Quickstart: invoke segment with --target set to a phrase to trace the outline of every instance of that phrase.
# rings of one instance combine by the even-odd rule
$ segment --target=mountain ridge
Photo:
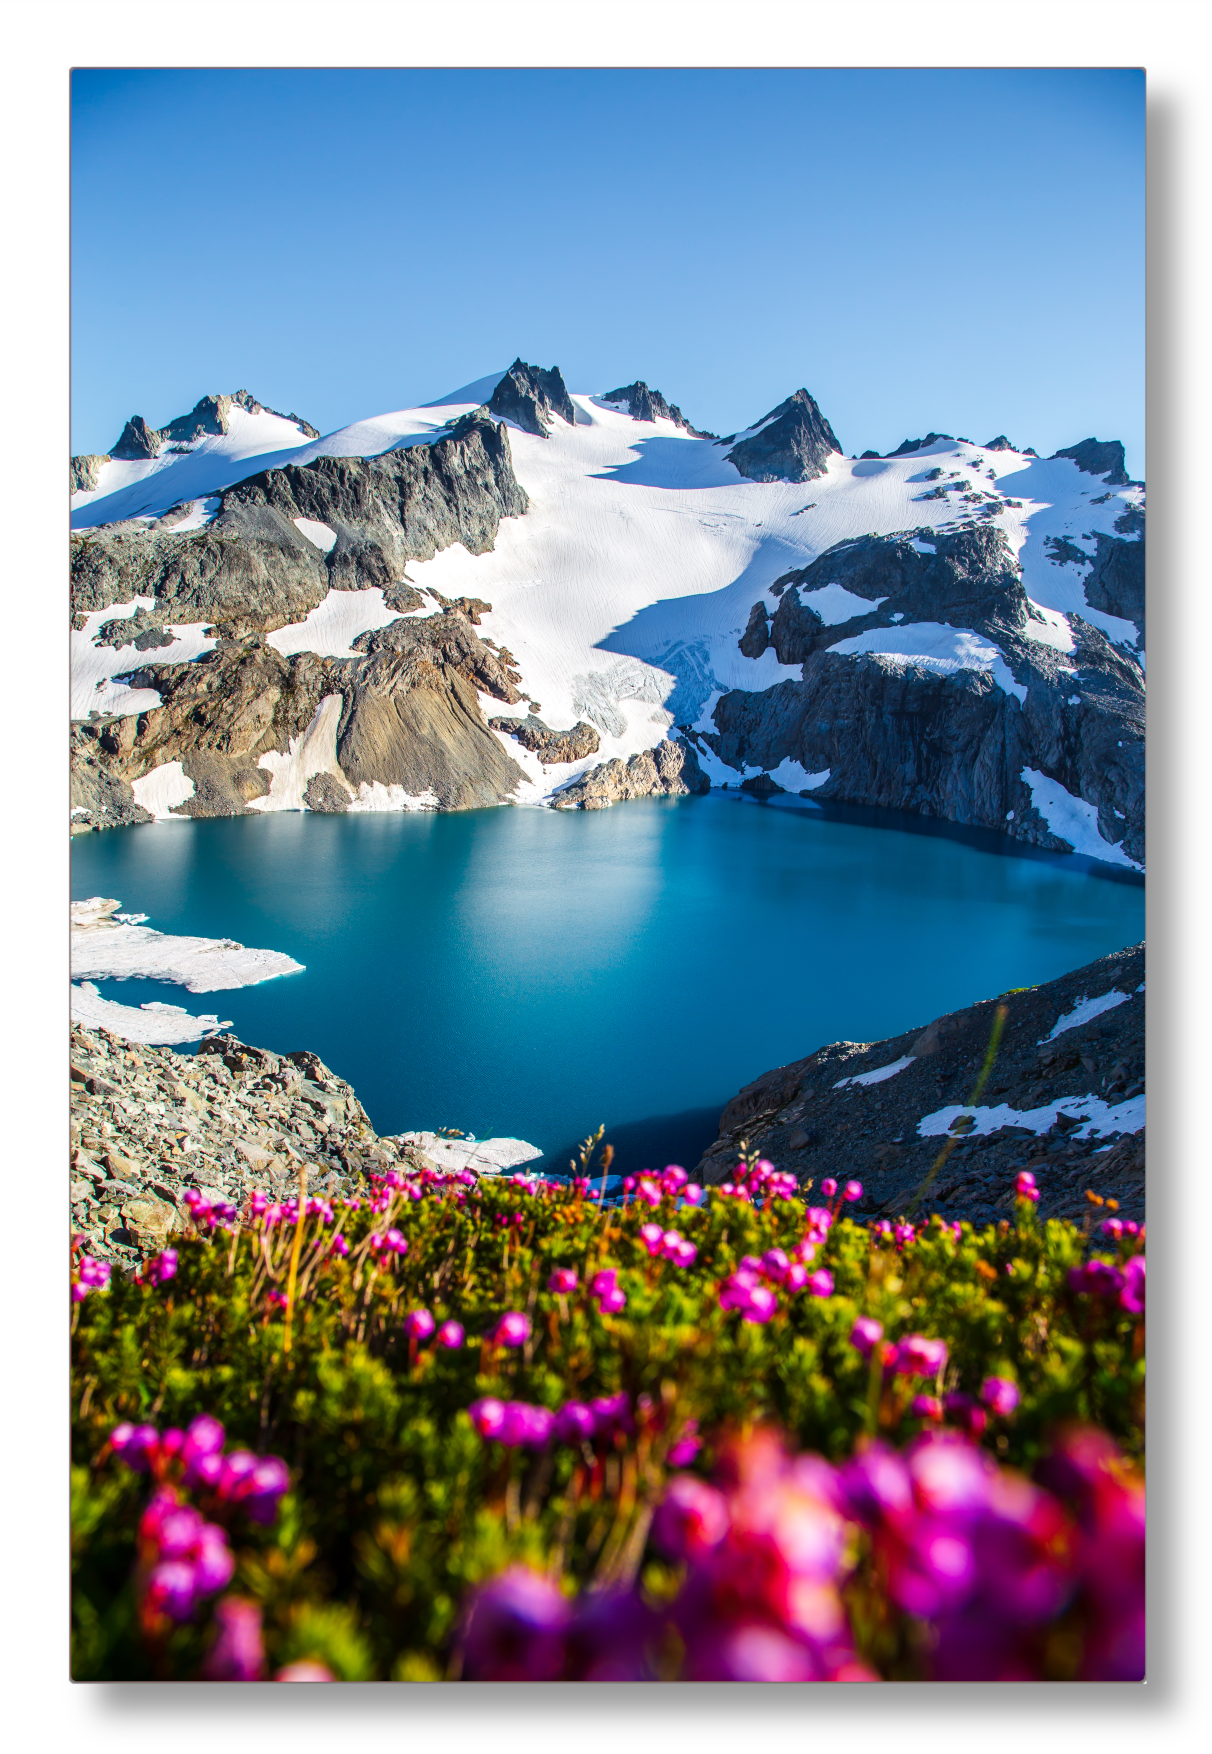
[[[603,396],[571,395],[559,371],[517,359],[481,406],[440,404],[381,417],[310,442],[249,397],[205,398],[176,423],[182,452],[106,462],[98,486],[73,496],[73,636],[80,718],[75,826],[137,819],[154,771],[181,763],[181,810],[201,810],[202,789],[231,809],[285,807],[266,775],[308,729],[275,713],[242,750],[262,779],[206,778],[204,748],[150,734],[157,703],[190,695],[192,670],[239,667],[277,688],[269,647],[294,664],[310,651],[339,693],[346,751],[365,660],[405,628],[469,609],[483,654],[469,667],[444,637],[426,648],[446,704],[427,732],[429,756],[404,755],[405,723],[367,742],[353,783],[333,749],[298,790],[336,808],[367,790],[404,809],[408,798],[601,806],[656,777],[889,805],[1120,863],[1140,864],[1143,851],[1144,502],[1117,441],[1086,440],[1043,461],[1000,435],[985,448],[932,432],[889,455],[847,460],[817,402],[801,388],[742,434],[714,441],[641,380]],[[453,676],[478,695],[473,767],[457,782],[437,745],[467,736]],[[518,739],[501,704],[542,726]],[[213,492],[173,502],[177,481]]]

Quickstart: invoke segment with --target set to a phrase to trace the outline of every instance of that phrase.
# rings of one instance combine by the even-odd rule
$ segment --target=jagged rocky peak
[[[1119,440],[1101,441],[1091,437],[1073,446],[1053,452],[1053,458],[1065,458],[1073,460],[1079,469],[1094,476],[1103,478],[1108,486],[1129,485],[1129,478],[1126,472],[1124,446]]]
[[[319,431],[294,413],[284,415],[259,403],[245,388],[231,395],[213,394],[203,396],[188,414],[176,418],[163,429],[152,429],[141,415],[132,416],[109,455],[111,459],[136,461],[154,458],[165,445],[186,447],[206,436],[220,436],[228,433],[230,411],[235,405],[251,413],[269,412],[296,425],[305,437],[319,438]]]
[[[575,424],[575,411],[558,366],[546,369],[526,364],[518,357],[497,385],[488,404],[489,411],[499,418],[510,420],[536,436],[549,437],[551,415],[557,414],[571,425]]]
[[[831,453],[841,454],[841,447],[829,423],[808,390],[801,388],[764,417],[750,437],[735,445],[725,454],[743,476],[762,482],[781,480],[805,482],[824,475]]]
[[[666,418],[696,438],[716,438],[714,434],[694,428],[676,405],[668,403],[659,390],[653,390],[641,379],[631,384],[605,393],[601,399],[610,404],[626,404],[630,417],[642,421],[654,421],[658,418]]]

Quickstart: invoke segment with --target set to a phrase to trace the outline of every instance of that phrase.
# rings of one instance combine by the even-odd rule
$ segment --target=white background
[[[0,1645],[3,1735],[13,1750],[223,1750],[441,1745],[503,1753],[542,1744],[581,1751],[755,1747],[766,1741],[897,1750],[1137,1749],[1143,1739],[1164,1753],[1209,1745],[1209,1582],[1212,1481],[1208,1362],[1207,893],[1209,576],[1207,499],[1201,487],[1212,407],[1208,366],[1208,7],[1197,0],[1020,0],[1016,6],[870,0],[855,4],[633,0],[555,4],[279,0],[45,0],[4,10],[3,76],[2,473],[0,650],[4,679],[4,1035],[0,1065],[2,1363]],[[67,1137],[67,787],[68,127],[72,65],[616,65],[1145,66],[1148,72],[1150,281],[1150,871],[1152,1382],[1150,1448],[1150,1667],[1145,1687],[769,1688],[333,1688],[73,1687],[68,1680],[67,1421],[64,1214]]]

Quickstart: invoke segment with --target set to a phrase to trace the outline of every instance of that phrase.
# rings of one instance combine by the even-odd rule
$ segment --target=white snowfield
[[[1130,994],[1113,989],[1097,998],[1081,998],[1073,1010],[1060,1017],[1047,1037],[1043,1037],[1040,1044],[1054,1040],[1062,1034],[1074,1028],[1079,1027],[1128,1000]]]
[[[71,719],[86,720],[91,714],[128,716],[160,706],[162,700],[156,689],[135,689],[112,680],[115,676],[149,664],[188,662],[214,648],[216,640],[208,635],[208,623],[174,624],[169,630],[173,636],[172,644],[139,652],[133,642],[116,647],[94,643],[103,626],[110,621],[131,619],[140,608],[154,608],[154,597],[139,597],[88,614],[84,629],[70,633],[71,689]]]
[[[310,612],[303,622],[286,625],[269,634],[265,642],[285,656],[305,651],[338,658],[351,658],[357,656],[352,642],[363,633],[381,628],[400,618],[397,612],[384,607],[382,588],[374,587],[359,591],[330,590],[323,602]],[[424,612],[432,613],[432,606]]]
[[[89,1029],[105,1028],[110,1034],[126,1040],[145,1044],[168,1045],[195,1040],[230,1027],[230,1020],[222,1020],[215,1014],[193,1016],[183,1008],[153,1001],[137,1007],[127,1006],[101,997],[95,985],[87,981],[71,987],[71,1020]]]
[[[138,978],[177,983],[196,993],[250,986],[278,976],[303,971],[303,966],[281,952],[247,948],[232,940],[169,935],[118,919],[119,901],[96,897],[71,904],[70,956],[72,981]]]
[[[1018,1111],[1005,1104],[994,1107],[969,1107],[951,1105],[924,1117],[918,1124],[917,1133],[924,1138],[950,1133],[953,1120],[961,1116],[971,1117],[975,1124],[964,1132],[964,1137],[989,1134],[1003,1127],[1021,1127],[1041,1136],[1050,1130],[1060,1113],[1083,1122],[1068,1135],[1074,1139],[1135,1133],[1146,1126],[1146,1098],[1144,1094],[1110,1105],[1094,1094],[1061,1099],[1030,1111]]]
[[[474,557],[459,543],[408,571],[420,589],[490,601],[482,632],[515,654],[525,691],[556,731],[589,719],[599,730],[602,748],[589,762],[546,769],[502,733],[504,745],[526,775],[513,801],[542,803],[586,766],[654,747],[675,722],[708,731],[713,704],[729,689],[761,690],[800,674],[800,666],[781,666],[772,648],[751,661],[737,647],[754,602],[778,606],[770,585],[836,544],[868,535],[952,527],[971,510],[960,495],[977,491],[1020,560],[1032,614],[1026,633],[1064,653],[1074,648],[1068,616],[1078,612],[1143,663],[1133,625],[1090,608],[1084,596],[1084,565],[1056,562],[1048,540],[1066,540],[1085,555],[1144,494],[1136,485],[1111,489],[1066,458],[1050,461],[945,439],[904,457],[860,460],[833,455],[822,478],[803,484],[743,479],[716,442],[692,437],[669,421],[641,422],[592,394],[575,393],[575,426],[553,416],[547,439],[509,425],[513,467],[531,502],[525,516],[502,520],[493,551]],[[183,499],[198,500],[259,469],[321,456],[373,456],[398,446],[429,442],[486,400],[499,378],[490,374],[432,405],[375,416],[311,442],[259,423],[273,418],[233,409],[230,434],[144,464],[104,464],[99,489],[73,501],[76,528],[130,515],[154,516]],[[998,647],[970,629],[927,622],[871,631],[831,648],[841,655],[871,654],[887,665],[985,673],[1003,691],[1025,698]],[[379,591],[333,593],[304,621],[269,636],[278,651],[350,656],[357,634],[392,621]],[[833,580],[803,596],[830,627],[875,607]],[[1129,865],[1081,814],[1045,788],[1036,800],[1071,822],[1085,853]],[[291,808],[299,751],[281,754],[268,808]],[[713,782],[735,784],[741,775],[703,754],[701,761]],[[312,520],[296,520],[308,539],[324,547],[333,533]],[[143,711],[130,697],[105,696],[106,710]],[[499,702],[484,703],[487,716],[512,716]],[[932,552],[930,539],[913,538],[920,553]],[[948,489],[945,499],[923,498],[937,486]],[[806,775],[797,791],[824,780]]]
[[[506,1137],[479,1140],[469,1139],[452,1139],[427,1131],[404,1132],[398,1136],[400,1143],[413,1145],[440,1168],[449,1171],[468,1169],[482,1175],[499,1174],[542,1156],[541,1149],[523,1140]]]

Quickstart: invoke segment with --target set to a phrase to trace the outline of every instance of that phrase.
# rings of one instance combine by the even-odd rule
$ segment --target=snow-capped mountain
[[[723,783],[909,809],[1138,867],[1143,857],[1144,489],[1124,474],[1122,446],[1090,439],[1046,460],[999,437],[984,445],[931,432],[886,456],[846,457],[814,398],[801,389],[744,432],[716,440],[641,382],[601,395],[568,391],[560,374],[516,362],[430,406],[380,415],[325,436],[248,398],[209,398],[166,430],[131,421],[110,457],[73,460],[73,694],[76,826],[274,808],[446,808],[505,801],[598,807],[620,797]]]

